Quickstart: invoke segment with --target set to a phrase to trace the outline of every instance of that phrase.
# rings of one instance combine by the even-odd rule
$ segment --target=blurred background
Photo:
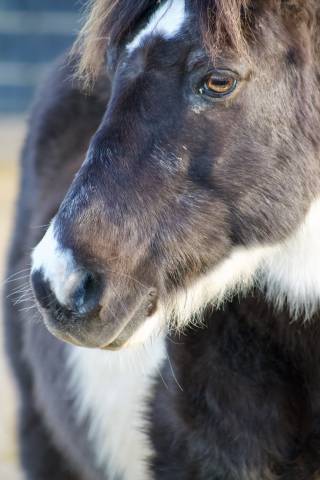
[[[36,88],[45,76],[50,62],[71,45],[79,28],[85,0],[0,0],[0,233],[0,292],[1,298],[4,282],[6,255],[12,227],[19,174],[19,156],[25,133],[28,114]],[[0,480],[22,480],[17,460],[17,451],[15,433],[15,420],[16,406],[14,384],[4,354],[2,316],[0,312]]]

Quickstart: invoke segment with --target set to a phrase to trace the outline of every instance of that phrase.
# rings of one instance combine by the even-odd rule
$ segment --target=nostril
[[[52,301],[53,294],[48,281],[44,277],[42,270],[38,270],[31,273],[31,281],[34,293],[35,296],[41,307],[45,309],[49,309]]]
[[[80,284],[75,291],[73,295],[73,308],[77,313],[82,314],[87,314],[96,309],[99,305],[102,289],[102,283],[99,278],[90,273],[85,273]]]

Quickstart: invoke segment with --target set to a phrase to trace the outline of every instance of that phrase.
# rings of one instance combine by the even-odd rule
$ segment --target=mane
[[[315,0],[190,0],[195,9],[199,14],[199,23],[204,45],[213,57],[226,45],[240,55],[247,55],[248,39],[253,31],[253,22],[262,10],[270,9],[275,15],[283,15],[286,11],[294,20],[305,18],[307,11],[310,19],[317,9]],[[119,44],[125,35],[130,35],[130,28],[148,14],[159,4],[159,0],[90,0],[87,9],[88,18],[82,29],[74,46],[73,51],[79,58],[76,74],[86,86],[90,85],[98,76],[104,66],[107,46],[110,41],[114,44]]]

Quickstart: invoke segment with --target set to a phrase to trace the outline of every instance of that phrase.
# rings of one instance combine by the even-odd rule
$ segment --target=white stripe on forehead
[[[136,48],[140,46],[147,37],[153,35],[160,35],[167,39],[174,37],[180,30],[185,20],[185,0],[168,0],[163,3],[150,18],[148,23],[127,46],[129,53],[133,52]]]

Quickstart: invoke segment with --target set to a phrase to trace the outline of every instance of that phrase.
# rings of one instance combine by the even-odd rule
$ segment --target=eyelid
[[[211,76],[215,76],[218,78],[231,77],[238,81],[240,80],[240,75],[234,71],[233,70],[225,69],[210,69],[207,74],[207,78],[209,78]]]
[[[202,78],[195,88],[195,93],[205,98],[211,99],[211,101],[222,101],[232,96],[237,89],[239,82],[239,74],[231,70],[225,69],[210,69],[205,76],[202,76]],[[219,93],[209,89],[206,84],[211,79],[218,79],[216,80],[227,79],[225,78],[233,79],[233,84],[229,91]]]

